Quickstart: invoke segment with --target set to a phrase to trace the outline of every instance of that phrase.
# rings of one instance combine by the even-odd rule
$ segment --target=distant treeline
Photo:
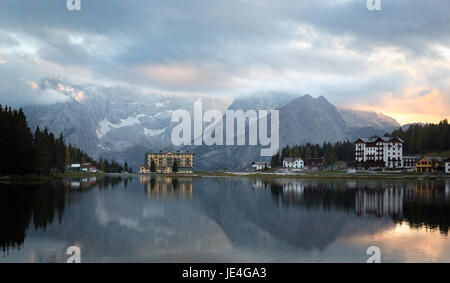
[[[120,173],[125,171],[126,172],[132,173],[133,171],[132,167],[129,167],[127,162],[125,161],[124,165],[123,166],[121,165],[117,162],[113,160],[114,161],[103,160],[105,159],[99,159],[99,161],[93,163],[97,165],[97,168],[104,172],[111,173]]]
[[[450,127],[446,118],[438,124],[414,124],[409,126],[407,130],[400,128],[385,136],[400,137],[405,141],[404,154],[423,154],[431,152],[440,152],[450,150]],[[354,142],[346,141],[333,144],[329,143],[324,143],[323,145],[306,143],[306,145],[285,146],[282,150],[272,157],[271,164],[272,167],[282,166],[283,159],[287,157],[297,157],[301,158],[305,161],[310,158],[324,158],[327,165],[335,164],[338,161],[353,162],[355,159],[355,147]]]
[[[306,143],[308,144],[304,145],[285,146],[282,150],[272,157],[271,166],[274,167],[282,166],[283,159],[289,157],[299,157],[305,161],[311,158],[319,158],[324,157],[327,165],[331,165],[336,163],[338,161],[345,161],[347,162],[354,161],[355,153],[355,146],[353,142],[346,141],[344,142],[339,142],[334,144],[328,143],[324,143],[323,145]]]
[[[69,144],[66,148],[65,156],[66,164],[72,164],[77,163],[81,164],[86,163],[90,163],[97,166],[96,167],[100,170],[107,173],[120,173],[124,171],[132,173],[132,168],[128,166],[126,161],[123,166],[119,163],[115,161],[110,161],[100,158],[98,161],[93,159],[81,150],[76,147]]]
[[[106,160],[101,159],[97,162],[77,147],[70,145],[67,146],[61,134],[57,137],[46,128],[42,131],[38,126],[33,134],[28,126],[27,121],[22,109],[16,110],[9,107],[3,108],[0,104],[0,155],[2,159],[0,163],[0,175],[27,175],[32,174],[47,175],[61,173],[65,172],[66,165],[74,163],[91,163],[99,166],[99,169],[105,172],[115,172],[130,171],[126,162],[123,168],[119,163],[114,161],[110,162]]]
[[[390,136],[397,136],[403,139],[405,142],[404,154],[417,154],[431,152],[440,152],[450,150],[450,127],[448,123],[447,118],[438,124],[424,124],[426,125],[416,124],[410,125],[406,131],[401,128],[391,133]]]

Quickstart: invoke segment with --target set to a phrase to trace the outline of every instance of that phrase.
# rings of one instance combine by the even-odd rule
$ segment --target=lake
[[[183,178],[137,176],[129,178],[73,179],[42,185],[23,186],[0,184],[0,262],[65,262],[69,256],[66,250],[71,246],[79,246],[81,262],[365,262],[371,256],[366,253],[369,246],[380,247],[382,262],[450,262],[450,239],[448,235],[450,214],[450,181],[412,180],[398,180],[318,179],[221,177]]]

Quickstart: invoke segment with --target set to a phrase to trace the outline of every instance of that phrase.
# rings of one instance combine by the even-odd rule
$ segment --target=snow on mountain
[[[133,89],[119,87],[103,88],[87,86],[71,85],[58,80],[46,79],[40,85],[44,87],[57,90],[63,88],[83,92],[83,100],[72,99],[68,102],[49,105],[36,105],[24,107],[24,111],[29,119],[30,127],[34,130],[36,126],[47,127],[56,134],[62,133],[66,141],[78,146],[95,158],[101,157],[116,158],[111,152],[123,152],[138,145],[150,151],[171,147],[171,129],[176,125],[170,121],[173,111],[182,109],[192,113],[194,102],[202,97],[205,109],[213,108],[224,112],[231,103],[231,99],[211,97],[199,95],[171,95],[155,93],[147,93]],[[142,161],[127,160],[135,166],[142,165]],[[126,160],[126,155],[122,161]]]
[[[112,123],[106,119],[106,118],[100,121],[99,120],[97,131],[96,129],[97,138],[102,139],[110,130],[115,129],[123,128],[124,127],[136,125],[141,123],[139,119],[139,118],[143,117],[147,117],[149,116],[142,114],[140,114],[135,117],[129,117],[125,119],[120,119],[120,122],[117,124]]]
[[[223,113],[225,110],[280,109],[280,145],[292,144],[332,142],[354,138],[355,130],[361,130],[364,134],[399,126],[393,119],[378,113],[343,110],[338,110],[323,97],[316,98],[294,94],[275,92],[261,93],[238,98],[233,101],[227,98],[204,95],[170,95],[153,92],[149,93],[134,89],[119,87],[102,88],[98,87],[74,85],[58,80],[46,79],[39,86],[57,91],[70,90],[70,101],[51,105],[36,105],[24,107],[24,111],[33,130],[36,126],[47,127],[56,134],[62,133],[67,142],[76,145],[95,158],[105,158],[128,162],[135,169],[143,164],[145,151],[176,150],[171,141],[171,132],[176,123],[171,123],[171,114],[176,110],[183,109],[193,114],[193,103],[199,99],[203,100],[203,110],[216,109]],[[224,168],[233,169],[244,168],[254,160],[260,159],[258,146],[190,146],[184,148],[196,151],[196,169],[213,169]],[[82,96],[72,97],[73,92],[82,93]]]
[[[298,97],[279,108],[280,122],[279,120],[280,140],[280,148],[288,144],[303,144],[309,142],[313,143],[334,142],[348,139],[348,128],[335,107],[327,101],[324,97],[314,98],[309,95]],[[207,146],[189,147],[185,148],[196,152],[196,165],[198,170],[239,169],[248,168],[253,160],[270,160],[270,158],[260,156],[261,146],[253,146],[245,145],[243,146]],[[254,102],[246,102],[242,100],[238,103],[233,103],[231,107],[239,105],[242,106],[249,105]],[[273,101],[269,98],[270,106],[258,105],[263,109],[267,109],[274,106]]]
[[[167,128],[159,129],[149,129],[144,127],[144,135],[151,137],[153,136],[160,135],[161,135],[165,132]]]

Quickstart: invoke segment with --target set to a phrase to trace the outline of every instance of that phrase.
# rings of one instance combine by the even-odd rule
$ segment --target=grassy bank
[[[133,174],[134,177],[134,175],[141,176],[152,176],[159,177],[157,176],[166,177],[173,177],[171,178],[179,177],[177,178],[184,177],[190,177],[192,178],[197,177],[201,177],[201,174],[198,172],[194,172],[196,173],[153,173],[137,174]]]
[[[318,179],[323,178],[330,178],[337,179],[335,178],[350,179],[427,179],[446,178],[450,179],[450,175],[426,174],[410,172],[376,172],[362,171],[354,173],[347,173],[347,171],[304,171],[297,173],[287,173],[265,172],[261,172],[257,173],[253,172],[245,173],[232,173],[198,172],[199,176],[206,177],[233,177],[240,176],[238,177],[271,178],[314,178]]]
[[[450,174],[426,174],[411,172],[382,172],[358,171],[355,173],[347,173],[347,171],[304,171],[296,173],[279,173],[271,171],[259,172],[210,172],[200,171],[192,174],[170,174],[154,173],[141,175],[137,174],[122,174],[95,172],[97,173],[85,172],[67,172],[63,174],[50,176],[39,176],[35,175],[17,176],[6,176],[0,177],[0,183],[38,183],[49,182],[66,178],[86,178],[123,177],[146,176],[180,178],[223,177],[236,177],[259,178],[283,178],[338,179],[450,179]]]
[[[29,175],[14,175],[12,176],[1,176],[0,179],[0,183],[4,183],[9,184],[11,183],[16,184],[24,184],[39,183],[43,183],[52,181],[56,180],[60,178],[60,176],[49,176]]]
[[[58,180],[66,178],[84,178],[99,177],[103,177],[106,175],[103,173],[99,173],[77,172],[66,172],[63,174],[59,174],[47,176],[31,175],[23,175],[1,176],[0,179],[0,183],[13,183],[17,184],[28,183],[44,183]]]
[[[90,172],[65,172],[65,173],[60,176],[60,177],[65,178],[85,178],[98,177],[102,177],[106,176],[106,174],[102,172],[94,172],[96,173]]]

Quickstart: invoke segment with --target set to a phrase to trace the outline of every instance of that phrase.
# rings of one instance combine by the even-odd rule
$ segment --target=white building
[[[302,159],[298,158],[285,158],[283,161],[283,167],[286,168],[299,169],[303,169],[304,167],[304,162]]]
[[[80,172],[81,170],[81,165],[79,164],[71,164],[70,169],[72,172]]]
[[[96,166],[90,163],[85,163],[81,165],[82,171],[85,172],[90,172],[94,173],[98,171],[97,170]]]
[[[401,138],[395,137],[378,137],[374,139],[365,139],[359,138],[355,143],[355,160],[360,166],[368,168],[368,167],[372,167],[399,168],[403,168],[403,146],[404,142]]]
[[[260,171],[266,169],[266,168],[269,169],[271,168],[271,165],[267,162],[263,161],[265,162],[253,162],[252,165],[252,169],[255,171]]]
[[[403,156],[403,168],[410,169],[415,169],[416,165],[416,163],[422,158],[419,156]]]
[[[450,158],[449,158],[445,160],[445,173],[450,174]]]

